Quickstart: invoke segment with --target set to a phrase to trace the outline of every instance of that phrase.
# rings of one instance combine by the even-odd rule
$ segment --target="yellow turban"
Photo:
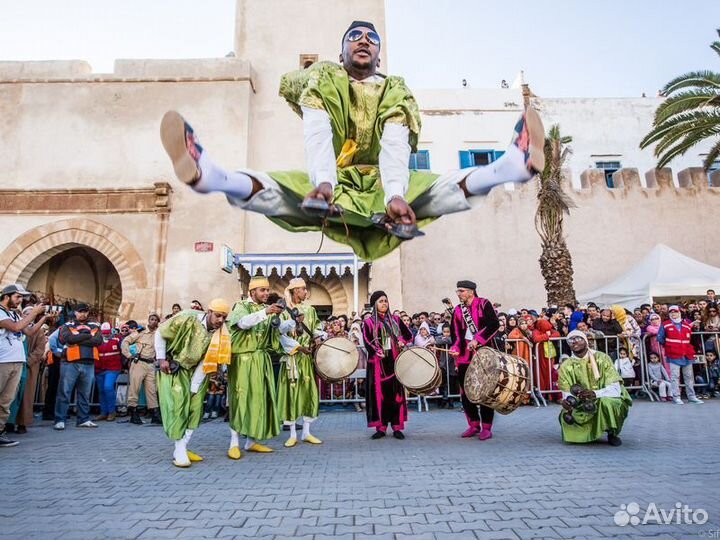
[[[269,282],[267,278],[263,276],[255,276],[251,278],[248,289],[250,291],[259,287],[270,288]]]
[[[229,314],[230,310],[230,305],[225,299],[219,298],[214,298],[210,303],[208,307],[209,310],[218,313]]]

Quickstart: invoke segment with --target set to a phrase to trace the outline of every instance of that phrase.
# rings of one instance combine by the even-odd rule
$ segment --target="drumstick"
[[[423,357],[412,348],[409,348],[405,350],[407,350],[413,352],[413,354],[414,354],[420,358],[427,364],[432,367],[437,367],[435,366]]]
[[[320,345],[328,347],[335,350],[343,352],[350,355],[351,351],[346,350],[330,345],[326,342],[324,342]]]

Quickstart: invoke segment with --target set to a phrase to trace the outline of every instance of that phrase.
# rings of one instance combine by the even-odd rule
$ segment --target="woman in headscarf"
[[[538,387],[541,392],[545,392],[553,389],[553,382],[556,378],[556,373],[554,365],[558,358],[559,341],[560,335],[553,327],[551,323],[546,319],[540,319],[535,323],[535,327],[532,333],[534,343],[537,344],[537,381]],[[561,397],[559,393],[551,393],[546,396],[551,401],[558,401]]]
[[[392,426],[394,438],[405,439],[402,432],[407,415],[407,406],[404,388],[396,378],[394,367],[395,361],[404,346],[413,342],[412,332],[398,316],[391,314],[387,295],[382,291],[376,291],[371,296],[372,315],[363,321],[363,339],[368,355],[366,387],[366,413],[369,428],[375,428],[376,432],[372,435],[372,439],[378,439],[385,436],[388,423]]]
[[[641,330],[636,320],[627,311],[624,307],[617,305],[612,305],[611,308],[617,321],[620,325],[623,331],[620,335],[625,338],[626,346],[630,357],[634,360],[639,357]]]

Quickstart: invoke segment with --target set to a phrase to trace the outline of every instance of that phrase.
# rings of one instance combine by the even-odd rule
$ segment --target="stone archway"
[[[114,266],[122,282],[123,298],[119,313],[121,318],[128,318],[140,303],[144,309],[150,309],[147,292],[149,288],[147,271],[140,256],[130,241],[118,232],[103,224],[89,219],[69,219],[37,226],[16,238],[0,255],[0,283],[19,283],[26,285],[33,274],[46,262],[56,255],[70,248],[82,246],[93,248],[105,256]]]

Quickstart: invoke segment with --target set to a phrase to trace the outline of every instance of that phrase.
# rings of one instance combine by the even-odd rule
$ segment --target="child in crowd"
[[[720,366],[718,363],[718,356],[717,352],[713,350],[706,351],[705,358],[707,370],[707,376],[708,380],[705,388],[703,397],[706,398],[717,397],[718,394],[717,389],[720,376]]]
[[[205,410],[203,417],[204,420],[213,419],[217,418],[221,409],[223,408],[223,399],[225,395],[226,382],[225,381],[224,374],[219,370],[210,376],[209,385],[207,395],[207,400]]]
[[[615,367],[622,378],[625,387],[633,386],[635,379],[635,372],[633,362],[628,353],[628,349],[620,346],[618,359],[615,362]]]
[[[672,397],[670,397],[670,378],[663,364],[661,363],[659,354],[655,352],[650,352],[649,357],[648,372],[651,388],[657,388],[660,396],[661,401],[672,402]]]

